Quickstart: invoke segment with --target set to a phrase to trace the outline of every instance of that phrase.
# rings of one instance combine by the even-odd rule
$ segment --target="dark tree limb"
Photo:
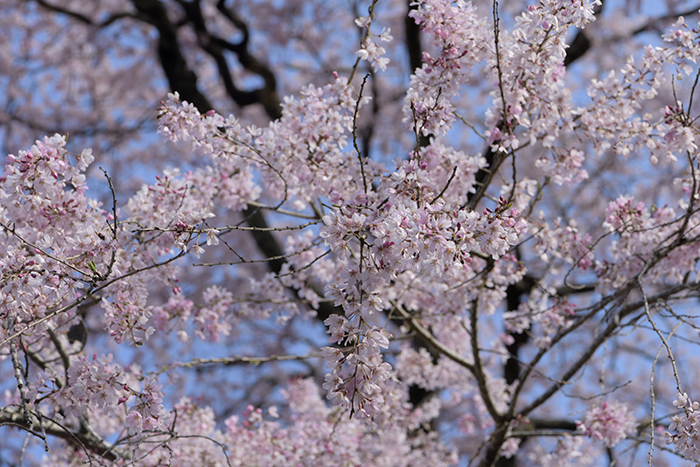
[[[188,66],[180,48],[177,38],[177,27],[169,19],[164,6],[159,0],[132,0],[140,19],[154,26],[158,33],[158,57],[169,84],[170,89],[178,92],[183,99],[193,104],[200,112],[204,113],[213,109],[213,105],[197,88],[198,77]]]
[[[577,423],[567,420],[552,419],[548,419],[530,418],[529,421],[531,425],[533,430],[547,429],[552,430],[573,431],[577,431]]]
[[[417,10],[418,5],[413,5],[413,0],[407,0],[408,7],[405,19],[405,42],[407,53],[409,58],[410,72],[412,73],[417,69],[422,67],[422,56],[423,52],[421,42],[421,28],[410,15],[411,11]],[[426,147],[430,144],[431,135],[423,135],[420,131],[417,137],[419,147]]]
[[[111,15],[104,20],[98,23],[96,23],[90,18],[80,13],[58,5],[55,5],[45,0],[37,0],[37,2],[41,7],[54,12],[66,15],[80,22],[100,28],[106,27],[120,19],[129,17],[133,18],[134,17],[131,13],[125,12],[115,13]]]
[[[418,5],[412,4],[414,0],[407,0],[408,10],[405,20],[405,41],[408,54],[410,67],[412,72],[422,66],[422,49],[420,36],[421,30],[413,18],[409,15],[412,10],[417,10]]]
[[[237,14],[233,8],[227,8],[224,0],[217,1],[217,9],[237,28],[241,31],[243,38],[239,43],[233,43],[210,33],[203,16],[200,1],[179,1],[185,13],[187,20],[193,27],[196,33],[200,47],[212,57],[216,63],[222,81],[228,94],[236,104],[242,107],[255,104],[261,104],[272,121],[281,117],[281,106],[279,97],[277,93],[277,83],[275,75],[268,66],[251,54],[248,47],[249,43],[250,33],[246,23]],[[224,52],[233,52],[244,69],[261,77],[265,83],[262,88],[249,91],[245,91],[238,88],[233,79]]]
[[[131,459],[131,452],[113,446],[107,442],[84,424],[79,431],[71,430],[55,421],[46,417],[42,417],[43,433],[39,430],[39,420],[33,415],[34,420],[28,423],[21,408],[17,407],[10,407],[0,410],[0,426],[8,425],[22,429],[35,436],[42,438],[44,434],[65,440],[79,450],[83,450],[89,455],[96,455],[110,461],[115,461],[119,459]]]

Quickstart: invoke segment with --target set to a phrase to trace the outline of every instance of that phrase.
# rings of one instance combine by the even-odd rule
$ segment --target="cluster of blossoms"
[[[377,39],[382,42],[390,42],[392,39],[390,28],[384,28],[379,36],[372,35],[370,28],[373,20],[373,12],[371,11],[367,17],[360,17],[355,20],[355,24],[359,27],[365,29],[365,36],[361,44],[361,49],[357,51],[357,55],[361,60],[365,60],[369,62],[375,71],[385,71],[390,59],[385,56],[386,50],[378,44]]]
[[[269,318],[274,311],[280,311],[279,297],[284,296],[285,292],[281,282],[271,274],[267,274],[260,280],[249,279],[250,286],[247,294],[234,295],[231,291],[220,285],[212,285],[202,292],[201,303],[196,304],[183,296],[182,292],[177,288],[165,304],[153,307],[153,323],[156,329],[167,334],[176,330],[180,342],[188,342],[193,335],[205,341],[216,342],[223,337],[230,335],[232,328],[245,319],[252,317],[262,320]],[[294,312],[288,312],[283,319],[288,319]]]
[[[566,434],[558,438],[556,448],[551,452],[546,452],[542,446],[537,446],[534,451],[529,454],[528,458],[537,465],[543,467],[558,467],[562,466],[581,467],[591,467],[596,465],[596,460],[590,449],[584,445],[585,439],[579,436],[573,436]]]
[[[694,71],[690,63],[697,63],[700,58],[700,48],[698,41],[700,31],[698,27],[692,27],[688,25],[683,17],[679,17],[671,28],[663,37],[665,41],[677,44],[674,53],[683,60],[678,66],[684,75],[690,75]]]
[[[667,444],[674,444],[679,453],[687,459],[696,460],[700,460],[700,405],[697,401],[692,401],[686,393],[678,393],[673,405],[685,413],[678,415],[673,415],[670,419],[669,431],[666,438]]]
[[[404,113],[404,121],[418,129],[424,134],[444,135],[448,132],[455,118],[453,105],[450,98],[458,93],[461,86],[468,81],[475,65],[485,59],[490,42],[483,39],[490,36],[490,30],[483,18],[479,18],[475,5],[459,0],[455,3],[445,0],[417,2],[418,8],[409,13],[425,33],[433,37],[440,50],[440,56],[435,58],[425,51],[423,57],[424,67],[415,71],[405,98]]]
[[[617,200],[609,202],[606,212],[606,220],[603,225],[608,231],[616,233],[618,237],[608,248],[611,257],[596,261],[596,272],[601,279],[601,291],[615,289],[644,269],[646,260],[656,254],[660,248],[668,247],[682,235],[696,235],[700,223],[700,219],[692,216],[685,225],[685,230],[678,233],[677,213],[670,205],[659,208],[653,206],[651,210],[642,202],[634,202],[630,196],[620,196]],[[695,270],[697,261],[700,256],[700,250],[696,244],[692,243],[688,245],[681,245],[658,262],[647,274],[648,280],[658,283],[663,282],[682,282],[684,272]]]
[[[152,433],[150,440],[155,445],[135,450],[140,465],[153,466],[188,463],[194,459],[207,465],[264,465],[284,467],[290,465],[401,465],[408,466],[433,465],[439,467],[454,465],[456,458],[455,454],[441,446],[434,434],[418,429],[422,424],[430,421],[430,416],[411,414],[400,401],[393,401],[391,419],[374,421],[358,418],[347,419],[347,414],[325,405],[316,385],[311,379],[299,379],[290,382],[283,395],[292,412],[288,421],[281,420],[277,409],[274,405],[265,411],[250,406],[239,416],[233,416],[226,419],[221,428],[217,428],[213,410],[198,406],[194,400],[185,397],[175,404],[169,416],[177,429],[178,437],[170,439]],[[87,458],[83,451],[77,451],[69,458],[63,458],[58,451],[51,456],[52,465],[63,467],[80,466]],[[136,414],[140,410],[128,412],[134,423],[139,422],[145,431],[148,427]],[[406,437],[406,430],[412,430],[413,434]]]
[[[128,429],[130,434],[138,434],[145,430],[160,430],[166,427],[169,415],[162,403],[164,394],[154,377],[147,377],[139,383],[140,371],[137,365],[125,370],[120,364],[112,362],[112,355],[88,358],[83,355],[77,355],[70,364],[65,380],[55,375],[47,374],[46,384],[51,386],[46,388],[55,416],[60,420],[71,422],[84,419],[86,413],[94,415],[96,419],[113,420],[100,425],[113,429],[118,425],[114,422],[122,422]],[[127,412],[120,410],[120,406],[130,406]]]
[[[573,322],[575,310],[575,304],[565,299],[558,298],[555,291],[538,290],[533,292],[527,302],[520,304],[517,310],[509,311],[504,314],[506,328],[510,333],[520,334],[526,332],[531,333],[537,346],[541,348],[546,348],[550,346],[552,338],[559,332],[568,328]],[[532,329],[533,324],[538,324],[538,329]]]
[[[486,113],[488,122],[493,129],[490,134],[490,142],[500,149],[517,149],[520,143],[513,133],[517,126],[524,128],[524,136],[527,141],[541,140],[544,147],[550,147],[560,135],[561,130],[570,128],[573,116],[570,93],[564,85],[564,59],[566,52],[566,34],[570,26],[582,28],[594,19],[593,8],[599,1],[576,0],[575,2],[545,1],[529,6],[526,12],[516,18],[517,24],[511,35],[497,30],[500,35],[498,48],[488,60],[489,67],[494,75],[493,83],[517,83],[507,89],[501,86],[491,92],[494,104]],[[500,134],[493,134],[499,128],[499,121],[503,124]]]
[[[633,414],[629,412],[625,404],[614,402],[604,402],[598,406],[591,407],[587,412],[583,422],[578,424],[578,428],[586,435],[595,440],[601,441],[608,447],[612,447],[627,437],[636,433],[637,429],[637,424]]]
[[[212,286],[204,291],[202,298],[204,304],[196,310],[193,315],[193,322],[195,326],[195,334],[202,339],[216,342],[221,335],[228,335],[230,331],[230,324],[224,319],[233,302],[233,295],[230,291],[218,286]]]
[[[188,140],[197,152],[211,159],[213,164],[196,170],[192,176],[197,176],[203,183],[196,186],[212,199],[199,199],[200,205],[208,206],[219,201],[230,210],[243,210],[246,202],[258,200],[263,184],[268,199],[279,200],[280,205],[288,200],[293,200],[293,206],[303,209],[306,201],[322,196],[327,196],[331,189],[343,192],[356,190],[355,182],[361,174],[356,157],[345,149],[348,135],[352,132],[352,117],[355,106],[352,90],[345,79],[338,77],[334,83],[321,87],[311,85],[305,88],[300,99],[284,97],[282,117],[264,129],[251,126],[244,129],[232,115],[225,119],[212,112],[203,115],[186,102],[181,102],[178,93],[170,94],[168,101],[163,104],[159,117],[159,129],[170,141]],[[260,185],[252,182],[256,173],[261,174]],[[372,170],[373,163],[366,161],[367,170]]]
[[[158,429],[166,429],[169,416],[162,403],[164,394],[161,390],[162,386],[157,384],[156,377],[146,377],[143,383],[143,387],[141,391],[130,391],[136,399],[125,419],[125,424],[130,434],[140,433],[144,430],[150,431]],[[120,402],[129,401],[129,396],[120,399]]]
[[[193,229],[207,219],[213,217],[211,194],[207,189],[210,179],[198,177],[199,173],[188,172],[182,177],[179,170],[165,170],[162,176],[157,176],[155,185],[145,185],[128,201],[127,210],[130,215],[128,221],[137,225],[141,235],[140,242],[147,245],[149,250],[156,258],[170,253],[175,250],[188,251],[188,245],[192,243],[193,252],[197,255],[203,252],[193,234]]]
[[[326,294],[333,298],[335,305],[344,307],[345,316],[331,316],[326,322],[332,340],[342,345],[352,345],[354,355],[348,356],[337,350],[328,352],[329,365],[334,370],[327,378],[327,386],[333,398],[346,405],[351,402],[355,386],[373,388],[361,399],[379,401],[376,383],[386,378],[381,362],[380,349],[388,347],[388,337],[385,331],[373,324],[372,315],[389,307],[390,298],[384,291],[391,278],[409,273],[419,274],[440,279],[446,274],[474,274],[472,255],[475,251],[497,260],[522,238],[527,228],[517,209],[510,208],[503,198],[494,211],[486,210],[481,216],[473,211],[461,210],[447,215],[443,202],[420,206],[410,196],[414,187],[419,191],[426,186],[425,179],[427,164],[419,168],[414,160],[405,163],[392,177],[398,183],[380,209],[373,210],[371,205],[337,208],[325,216],[321,236],[329,247],[346,265],[340,282],[331,282],[326,287]],[[357,364],[363,365],[364,371],[357,372]],[[484,299],[481,303],[490,304],[495,300]],[[509,279],[516,280],[518,275],[510,275]],[[343,375],[352,375],[352,381]]]
[[[582,166],[585,160],[585,156],[583,151],[577,149],[563,150],[556,148],[552,148],[551,152],[552,156],[552,160],[545,158],[538,159],[535,166],[542,169],[545,174],[553,179],[551,180],[558,185],[562,185],[563,183],[578,182],[582,181],[588,178],[588,173]]]
[[[574,2],[547,1],[531,7],[517,19],[517,29],[511,34],[489,27],[478,14],[476,7],[461,0],[455,4],[442,0],[417,1],[418,9],[410,13],[426,34],[432,36],[441,53],[437,59],[425,54],[423,68],[415,72],[405,100],[404,112],[406,121],[412,123],[425,134],[446,134],[455,118],[451,97],[458,94],[462,85],[467,82],[476,66],[483,61],[487,64],[485,71],[497,90],[492,91],[493,103],[487,112],[487,137],[496,150],[516,150],[521,144],[515,134],[515,128],[519,126],[525,129],[525,138],[531,142],[541,139],[550,148],[562,129],[570,126],[573,117],[569,92],[563,85],[566,32],[569,26],[582,27],[593,19],[593,6],[601,2],[578,1]],[[482,39],[493,36],[495,31],[496,41]],[[514,83],[506,87],[497,83]]]
[[[177,336],[180,341],[187,341],[189,336],[186,330],[186,325],[191,315],[194,304],[191,300],[186,299],[181,293],[176,293],[171,296],[165,304],[153,308],[153,325],[159,331],[168,334],[177,328]]]
[[[146,302],[147,293],[146,288],[141,281],[128,278],[114,284],[110,289],[111,299],[104,298],[101,303],[104,313],[105,326],[116,343],[129,342],[139,347],[156,331],[149,323],[151,315],[151,308]]]
[[[193,228],[212,214],[202,208],[202,199],[187,188],[187,177],[183,180],[175,173],[159,178],[155,186],[146,186],[127,204],[128,218],[119,219],[116,208],[110,213],[102,210],[97,202],[85,197],[84,173],[93,158],[88,150],[76,157],[77,163],[71,165],[65,138],[57,136],[39,142],[29,151],[8,157],[2,181],[3,208],[0,213],[4,238],[4,256],[1,265],[6,303],[15,303],[12,319],[17,327],[65,306],[65,313],[59,316],[57,324],[65,324],[75,317],[75,306],[86,299],[88,295],[102,290],[101,301],[105,326],[117,343],[126,342],[139,346],[156,330],[149,324],[152,309],[147,303],[149,285],[156,283],[170,284],[177,274],[177,268],[159,262],[176,252],[187,250],[189,242],[196,242]],[[137,226],[136,236],[130,226]]]
[[[643,103],[657,97],[660,87],[668,80],[664,65],[673,64],[678,70],[676,80],[693,73],[698,57],[697,32],[689,28],[681,16],[671,31],[663,36],[664,40],[672,44],[666,47],[647,46],[639,64],[631,57],[619,72],[611,71],[607,77],[601,80],[593,80],[588,92],[593,102],[588,108],[576,110],[580,115],[580,128],[586,136],[591,138],[596,152],[601,154],[609,148],[626,158],[636,152],[649,151],[651,163],[657,164],[661,161],[675,162],[679,155],[696,152],[698,145],[698,131],[680,102],[660,108],[656,117],[648,112],[638,117],[639,110]]]
[[[542,261],[547,262],[553,259],[561,259],[568,264],[585,270],[593,265],[594,253],[591,248],[592,240],[590,234],[581,232],[576,219],[571,219],[566,225],[562,225],[562,219],[558,218],[551,222],[546,222],[544,213],[540,212],[539,220],[536,224],[536,243],[534,249]]]
[[[0,267],[4,285],[0,296],[4,318],[12,320],[15,326],[30,322],[59,307],[79,299],[83,287],[75,281],[89,281],[109,272],[115,240],[108,230],[108,217],[93,200],[87,199],[84,171],[94,158],[89,150],[76,156],[76,165],[70,164],[65,138],[57,135],[37,142],[29,151],[21,151],[18,156],[8,155],[2,179],[0,217],[2,241]],[[10,333],[12,326],[1,331]]]
[[[123,370],[121,366],[111,362],[109,358],[94,359],[90,360],[83,355],[76,358],[67,372],[67,385],[54,396],[54,401],[69,414],[75,413],[77,415],[81,414],[83,410],[91,405],[99,407],[116,407],[124,393]]]
[[[652,149],[652,163],[668,156],[662,145],[653,144],[660,137],[655,131],[660,127],[651,120],[652,116],[646,113],[643,117],[636,116],[641,102],[654,98],[666,78],[661,68],[661,63],[666,60],[663,50],[648,47],[644,56],[641,67],[636,66],[632,57],[618,73],[612,71],[603,80],[593,80],[588,91],[591,103],[587,109],[576,109],[580,116],[580,130],[591,139],[595,153],[600,154],[611,148],[618,154],[626,157],[635,152],[647,148]]]

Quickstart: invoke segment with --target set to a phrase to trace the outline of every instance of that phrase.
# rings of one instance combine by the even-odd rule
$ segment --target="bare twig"
[[[264,363],[276,361],[285,361],[306,360],[314,358],[321,358],[320,354],[313,353],[304,355],[273,355],[261,357],[241,356],[203,359],[201,358],[196,358],[187,362],[177,362],[166,365],[151,374],[156,376],[174,369],[183,368],[193,368],[202,365],[211,365],[216,364],[229,366],[239,364],[245,364],[258,365]]]

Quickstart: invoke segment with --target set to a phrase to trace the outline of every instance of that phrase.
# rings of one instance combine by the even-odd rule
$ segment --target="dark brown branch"
[[[258,102],[263,105],[269,117],[274,120],[281,117],[281,105],[277,90],[276,77],[267,64],[264,63],[251,54],[248,47],[250,34],[249,30],[246,24],[237,14],[232,8],[227,8],[224,0],[217,1],[217,9],[235,26],[242,32],[243,38],[238,44],[234,44],[223,39],[214,36],[210,36],[212,44],[235,53],[239,62],[246,70],[259,76],[264,80],[265,84],[262,88],[252,92]],[[233,95],[231,97],[236,100]]]
[[[508,427],[508,423],[500,423],[496,428],[491,436],[490,436],[484,457],[478,466],[482,467],[492,467],[497,462],[501,448],[506,439]]]
[[[405,19],[405,42],[409,58],[410,70],[411,73],[422,66],[422,47],[420,38],[421,30],[413,18],[409,16],[410,12],[417,9],[418,5],[412,5],[413,0],[407,0],[408,6],[407,13]],[[427,147],[430,141],[430,136],[423,135],[419,130],[416,136],[418,141],[417,143],[418,147]]]
[[[474,373],[474,365],[461,356],[457,354],[443,344],[413,316],[398,303],[392,301],[393,310],[396,311],[400,318],[406,322],[411,328],[414,331],[418,334],[420,341],[424,343],[427,348],[432,350],[439,354],[445,355],[448,358],[473,373]]]
[[[379,102],[380,96],[378,89],[378,83],[374,75],[370,74],[370,87],[372,94],[372,98],[370,102],[371,106],[371,115],[364,123],[364,127],[361,132],[362,156],[364,158],[370,158],[371,143],[375,133],[375,123],[380,110]]]
[[[577,423],[567,420],[549,419],[530,418],[529,420],[532,430],[539,430],[543,429],[552,430],[573,431],[577,430]]]
[[[520,378],[520,370],[519,349],[529,341],[529,336],[528,332],[515,333],[511,332],[509,334],[514,341],[506,346],[509,356],[504,367],[504,377],[507,383],[511,384]],[[506,290],[506,302],[508,311],[517,310],[523,297],[530,293],[530,290],[535,286],[535,282],[531,276],[526,275],[521,281],[515,284],[508,286]]]
[[[176,26],[169,19],[164,6],[159,0],[132,0],[140,19],[154,26],[158,32],[158,57],[169,84],[170,89],[179,93],[182,99],[191,103],[203,113],[213,109],[213,105],[197,88],[197,76],[188,66],[178,43]]]
[[[636,29],[632,33],[632,35],[637,35],[649,31],[653,31],[655,30],[660,32],[661,25],[664,23],[671,22],[677,20],[679,16],[687,17],[696,15],[700,9],[700,5],[696,5],[693,7],[689,8],[683,12],[673,13],[652,19],[644,25]]]
[[[408,54],[410,67],[412,72],[422,66],[422,49],[420,37],[420,27],[416,24],[415,20],[411,17],[409,15],[412,10],[417,10],[418,6],[419,5],[413,4],[413,0],[407,0],[408,10],[405,20],[405,41]]]
[[[82,23],[102,28],[110,25],[120,19],[128,17],[133,17],[133,15],[127,12],[114,13],[101,22],[96,23],[90,18],[82,14],[57,5],[52,4],[45,0],[37,0],[37,3],[45,9],[58,13],[66,15]]]
[[[103,458],[109,461],[115,461],[118,459],[130,459],[131,455],[129,452],[112,446],[91,430],[82,429],[79,431],[72,431],[50,418],[42,417],[43,428],[43,432],[37,431],[39,427],[38,418],[32,413],[32,417],[38,420],[27,422],[25,417],[21,408],[14,407],[10,407],[0,410],[0,426],[8,425],[17,427],[24,430],[33,435],[42,438],[46,434],[66,441],[77,448],[85,451],[88,455],[94,454]]]
[[[487,164],[477,172],[475,178],[476,192],[467,194],[467,202],[465,206],[474,209],[485,194],[493,179],[508,154],[503,151],[495,151],[489,146],[484,153]],[[500,129],[504,126],[500,121],[496,128]]]
[[[236,45],[210,33],[203,15],[200,2],[178,1],[185,13],[186,17],[180,25],[191,24],[196,34],[199,46],[214,60],[227,93],[237,105],[243,107],[259,103],[263,105],[269,117],[274,120],[281,116],[280,103],[276,93],[276,80],[269,68],[250,54],[248,50],[248,44],[249,32],[246,24],[238,18],[233,16],[233,12],[225,8],[223,1],[218,4],[219,9],[243,34],[243,40]],[[233,79],[228,63],[224,54],[225,50],[235,53],[240,63],[245,69],[261,76],[265,82],[265,86],[261,89],[246,91],[239,89]]]

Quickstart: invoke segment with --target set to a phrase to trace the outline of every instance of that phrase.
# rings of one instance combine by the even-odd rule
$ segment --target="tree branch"
[[[64,440],[76,447],[85,451],[87,455],[95,454],[109,461],[115,461],[119,459],[131,459],[131,455],[129,451],[121,449],[109,444],[92,430],[83,428],[79,431],[72,431],[55,421],[42,415],[43,430],[46,435],[50,435]],[[0,426],[8,425],[17,427],[26,431],[30,434],[42,438],[44,433],[37,431],[39,424],[37,414],[31,413],[36,420],[28,422],[25,417],[21,408],[17,407],[7,407],[0,410]]]

